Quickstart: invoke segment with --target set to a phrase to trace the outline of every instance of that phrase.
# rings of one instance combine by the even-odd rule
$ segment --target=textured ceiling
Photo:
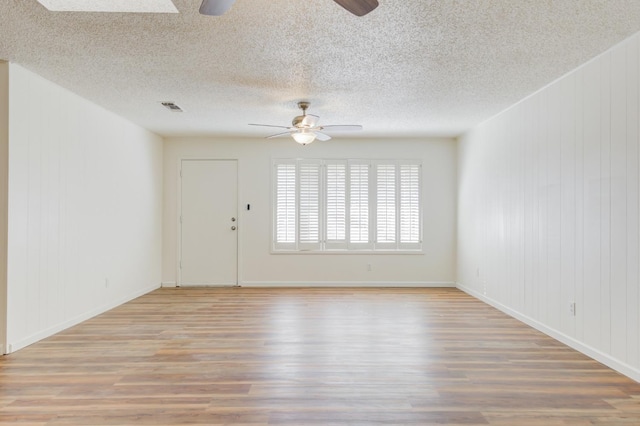
[[[268,135],[269,129],[249,127],[248,122],[288,125],[297,112],[296,101],[311,100],[310,113],[321,116],[321,124],[363,124],[366,136],[455,136],[493,115],[640,30],[640,0],[379,0],[381,6],[363,18],[354,17],[331,0],[239,0],[223,18],[198,15],[200,0],[173,0],[180,14],[147,14],[50,12],[35,0],[0,0],[0,59],[17,63],[142,126],[162,135]],[[184,113],[171,113],[159,104],[170,100],[184,108]]]

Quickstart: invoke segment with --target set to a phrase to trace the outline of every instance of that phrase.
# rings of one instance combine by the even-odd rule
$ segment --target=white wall
[[[239,168],[239,283],[244,286],[299,285],[397,285],[402,286],[453,285],[455,273],[456,143],[450,139],[416,140],[348,140],[337,137],[327,142],[318,142],[302,148],[289,138],[272,140],[258,139],[169,139],[165,141],[164,172],[163,285],[175,285],[178,241],[178,169],[181,158],[204,158],[237,159]],[[271,162],[273,158],[298,158],[419,158],[423,161],[424,233],[424,254],[415,255],[351,254],[271,254]],[[251,211],[246,211],[246,204],[251,204]],[[367,272],[367,264],[372,264],[372,270]]]
[[[16,65],[9,64],[9,223],[8,253],[8,335],[9,351],[13,351],[158,287],[161,279],[162,139]]]
[[[0,355],[5,354],[6,342],[7,312],[7,243],[7,204],[8,190],[7,186],[8,164],[8,122],[9,114],[8,110],[9,104],[9,63],[0,60]]]
[[[459,286],[628,375],[640,381],[640,324],[639,311],[640,231],[639,68],[640,44],[636,35],[463,136],[459,149],[458,274]],[[576,316],[570,314],[569,303],[576,301]]]

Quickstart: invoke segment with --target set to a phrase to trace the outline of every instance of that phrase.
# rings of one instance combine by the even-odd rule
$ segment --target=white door
[[[191,286],[237,285],[237,237],[238,233],[237,198],[237,160],[182,160],[181,165],[181,234],[180,285]]]

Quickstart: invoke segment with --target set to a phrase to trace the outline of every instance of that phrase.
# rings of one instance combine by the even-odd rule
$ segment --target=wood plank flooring
[[[455,289],[160,289],[0,360],[0,424],[25,425],[379,425],[640,425],[640,384],[633,381]]]

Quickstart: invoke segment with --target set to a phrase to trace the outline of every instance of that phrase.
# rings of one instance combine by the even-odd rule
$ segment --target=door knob
[[[232,226],[231,229],[231,230],[235,231],[236,230],[236,226]]]

